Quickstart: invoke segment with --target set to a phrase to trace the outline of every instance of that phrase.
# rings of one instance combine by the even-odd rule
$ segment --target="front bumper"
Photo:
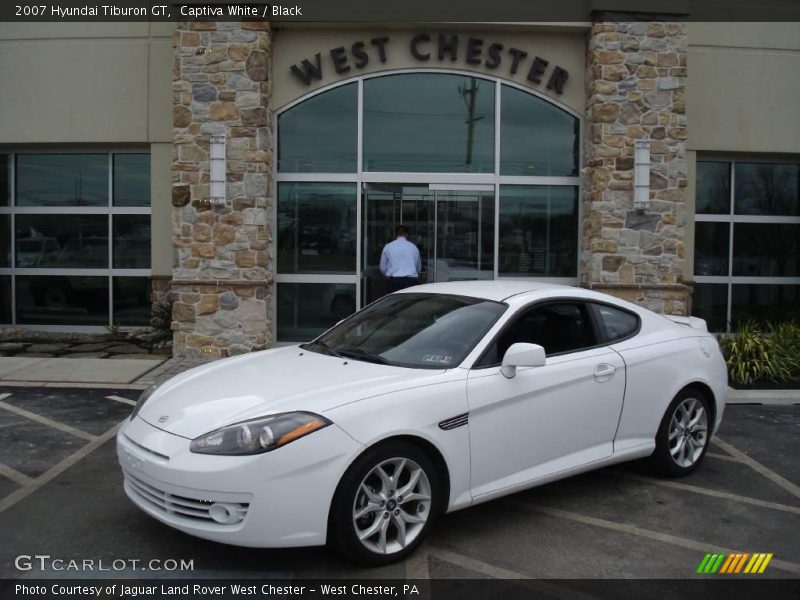
[[[127,495],[138,507],[155,518],[177,529],[202,538],[235,545],[255,547],[282,547],[320,545],[326,542],[328,514],[332,498],[341,476],[363,447],[334,424],[274,451],[254,456],[217,456],[192,453],[189,449],[191,440],[162,431],[138,417],[123,426],[117,436],[117,453],[125,478],[124,488]],[[217,515],[226,510],[224,522],[215,521],[211,507]]]

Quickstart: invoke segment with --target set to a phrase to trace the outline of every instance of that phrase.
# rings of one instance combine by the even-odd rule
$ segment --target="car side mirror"
[[[507,378],[513,378],[516,374],[516,367],[538,367],[546,365],[546,354],[544,349],[541,345],[526,343],[514,343],[507,350],[503,358],[500,372]]]

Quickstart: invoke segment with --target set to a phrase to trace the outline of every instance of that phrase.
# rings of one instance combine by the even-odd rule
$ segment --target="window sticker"
[[[423,356],[422,361],[425,362],[437,363],[444,364],[448,364],[452,362],[453,356],[432,354],[427,354]]]

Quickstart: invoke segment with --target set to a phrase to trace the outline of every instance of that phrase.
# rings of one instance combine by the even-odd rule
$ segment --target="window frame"
[[[693,279],[695,284],[714,284],[726,286],[726,309],[724,317],[725,329],[718,333],[731,333],[733,324],[732,304],[733,300],[733,286],[738,284],[793,285],[800,285],[800,277],[784,276],[734,276],[734,232],[736,224],[800,224],[800,216],[736,214],[736,165],[741,163],[755,164],[797,165],[800,161],[797,157],[778,158],[749,155],[744,156],[703,155],[696,157],[695,174],[700,163],[724,163],[729,165],[729,211],[725,213],[696,213],[696,198],[697,190],[695,186],[695,203],[694,216],[695,232],[693,241],[693,249],[696,242],[697,223],[725,223],[729,226],[727,255],[728,263],[727,275],[695,275],[695,264],[696,256],[693,251],[692,264]]]
[[[432,175],[451,175],[493,176],[497,170],[497,146],[499,135],[495,129],[498,125],[497,82],[478,73],[458,72],[433,72],[426,70],[396,72],[391,76],[367,76],[363,78],[362,90],[363,96],[360,101],[362,128],[359,137],[359,171],[367,173],[376,173],[399,174],[411,172],[428,173]],[[492,114],[486,119],[481,118],[472,122],[490,126],[491,130],[482,134],[475,127],[474,150],[476,155],[484,154],[483,159],[473,156],[473,160],[484,168],[473,171],[450,170],[444,169],[425,170],[423,162],[415,158],[416,165],[411,165],[406,168],[392,168],[388,165],[374,165],[369,169],[367,165],[368,160],[378,163],[377,157],[369,154],[386,143],[373,129],[377,129],[375,121],[371,123],[367,104],[370,99],[368,88],[373,84],[379,85],[402,77],[411,78],[421,78],[420,81],[439,79],[444,76],[452,79],[448,83],[456,84],[456,78],[469,78],[489,85],[488,93],[480,96],[482,101],[491,107]],[[412,137],[408,137],[400,142],[411,142],[415,146],[419,143]],[[481,141],[491,143],[489,147],[481,149]],[[393,121],[396,117],[389,115],[388,120]],[[460,109],[460,104],[452,103]],[[422,113],[411,116],[419,117]],[[428,108],[423,103],[422,108]],[[437,89],[434,94],[441,91]]]
[[[593,311],[589,305],[592,301],[587,299],[567,296],[535,300],[521,307],[506,321],[492,338],[485,346],[478,357],[473,363],[471,369],[479,370],[491,368],[500,368],[502,361],[494,363],[482,364],[493,345],[506,333],[531,311],[553,304],[573,304],[581,306],[589,322],[589,326],[596,342],[593,345],[556,353],[546,354],[547,358],[563,356],[607,346],[610,344],[604,341]]]
[[[363,299],[364,277],[363,203],[364,183],[450,185],[484,185],[493,187],[494,197],[494,280],[535,281],[568,285],[578,285],[582,239],[579,228],[575,232],[576,261],[574,277],[531,276],[499,277],[499,214],[501,185],[518,185],[565,186],[578,188],[578,225],[582,221],[584,210],[582,201],[583,181],[580,175],[584,160],[579,141],[585,136],[585,116],[558,99],[522,84],[499,77],[466,69],[450,68],[437,68],[425,69],[413,68],[408,69],[394,69],[352,77],[321,87],[288,102],[274,111],[272,176],[271,181],[273,198],[277,198],[277,189],[280,182],[356,183],[357,218],[356,271],[355,275],[307,274],[282,274],[277,271],[278,251],[276,235],[270,242],[274,289],[284,283],[348,283],[356,285],[357,311],[365,306]],[[364,170],[364,82],[369,79],[419,73],[467,76],[484,80],[494,85],[494,171],[489,173],[412,172],[381,172]],[[277,158],[279,154],[280,115],[316,96],[355,82],[357,86],[357,170],[351,173],[299,172],[278,172]],[[507,87],[522,91],[539,101],[544,102],[569,114],[577,123],[578,136],[574,152],[578,167],[575,177],[500,175],[502,90]],[[275,346],[293,344],[277,338],[277,302],[272,302],[271,316]],[[273,202],[272,221],[277,223],[277,202]]]
[[[281,141],[279,136],[280,122],[283,117],[291,114],[294,109],[302,108],[305,101],[321,98],[327,91],[340,91],[351,85],[355,85],[356,104],[355,108],[356,114],[356,130],[353,137],[358,137],[361,126],[359,122],[359,115],[361,111],[361,93],[360,85],[355,81],[349,80],[326,88],[318,93],[313,93],[303,97],[300,101],[291,103],[275,113],[274,126],[275,130],[274,145],[274,163],[273,176],[281,175],[290,177],[323,172],[334,174],[346,175],[357,171],[359,167],[358,163],[361,159],[360,142],[356,139],[355,170],[334,170],[330,171],[310,170],[284,170],[280,168],[282,161],[289,160],[280,156]]]
[[[282,194],[281,186],[297,186],[302,189],[308,189],[313,190],[322,186],[340,187],[343,189],[348,186],[358,187],[350,182],[314,182],[292,181],[281,181],[276,184],[275,209],[278,217],[276,221],[274,267],[274,275],[286,279],[285,283],[291,283],[288,279],[297,276],[310,276],[351,278],[357,274],[358,265],[354,254],[352,269],[342,270],[325,270],[321,268],[314,269],[299,266],[299,259],[302,255],[302,249],[299,244],[293,249],[295,257],[298,261],[298,266],[293,269],[288,269],[280,262],[278,253],[282,252],[281,245],[282,238],[281,231],[277,226],[281,212]],[[355,222],[353,227],[358,228],[357,218],[359,210],[358,201],[351,197],[347,200],[354,203],[345,207],[348,214],[352,209]],[[287,201],[294,203],[293,210],[299,215],[302,209],[302,204],[300,200],[291,198]],[[347,191],[336,192],[334,197],[338,200],[342,200],[350,196],[351,192]],[[298,217],[298,221],[292,225],[299,229],[302,217]],[[287,192],[289,195],[299,193],[298,188]],[[320,281],[320,283],[339,283],[335,280],[329,281]],[[338,206],[334,209],[338,211],[342,208]],[[360,246],[356,238],[356,247]],[[341,233],[337,229],[337,236]]]
[[[611,345],[629,340],[639,334],[641,330],[642,322],[640,315],[633,311],[619,306],[610,302],[605,302],[592,300],[588,302],[599,336],[605,343],[601,345]],[[634,317],[636,321],[636,327],[626,336],[614,339],[609,339],[603,334],[602,317],[599,311],[599,306],[604,306],[625,313]]]
[[[94,332],[102,331],[115,324],[114,305],[114,278],[139,277],[152,281],[152,194],[148,206],[114,206],[114,155],[146,154],[151,156],[149,175],[152,189],[152,154],[149,147],[81,147],[27,148],[22,146],[10,148],[0,147],[0,153],[9,156],[9,205],[0,205],[0,214],[9,216],[9,267],[0,267],[0,276],[10,276],[10,301],[11,321],[3,325],[14,326],[20,325],[28,330],[37,331]],[[107,224],[108,256],[107,266],[102,268],[16,267],[16,219],[17,215],[105,215]],[[16,201],[17,183],[17,155],[47,155],[70,154],[100,154],[106,156],[108,172],[107,203],[95,206],[19,206]],[[30,324],[17,323],[17,276],[95,276],[106,277],[108,282],[108,321],[106,325]],[[122,215],[147,215],[151,221],[151,252],[149,268],[114,268],[114,217]],[[137,329],[143,325],[123,325],[122,330]]]
[[[545,224],[548,240],[545,262],[546,270],[551,271],[552,267],[550,255],[555,254],[552,249],[552,243],[549,239],[554,220],[550,212],[550,193],[549,188],[568,189],[574,193],[575,219],[575,231],[580,232],[581,224],[581,189],[579,185],[568,186],[566,185],[552,186],[544,184],[530,185],[521,184],[509,185],[501,183],[498,187],[497,195],[495,199],[496,209],[495,217],[500,221],[495,226],[496,246],[495,271],[496,279],[521,280],[554,280],[565,279],[569,277],[559,274],[549,273],[538,276],[534,274],[521,274],[513,275],[508,272],[501,272],[501,262],[504,257],[500,242],[501,228],[508,225],[503,220],[503,211],[504,201],[503,192],[511,188],[519,189],[532,188],[543,190],[548,190],[547,199],[547,211],[548,215]],[[576,263],[580,264],[581,251],[578,247],[575,256]],[[514,205],[512,197],[506,196],[506,207]],[[582,238],[579,232],[578,239]]]

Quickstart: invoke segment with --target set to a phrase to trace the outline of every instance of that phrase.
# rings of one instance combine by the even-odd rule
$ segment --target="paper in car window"
[[[427,354],[423,356],[422,361],[425,362],[444,364],[448,364],[452,362],[453,357],[447,355]]]

